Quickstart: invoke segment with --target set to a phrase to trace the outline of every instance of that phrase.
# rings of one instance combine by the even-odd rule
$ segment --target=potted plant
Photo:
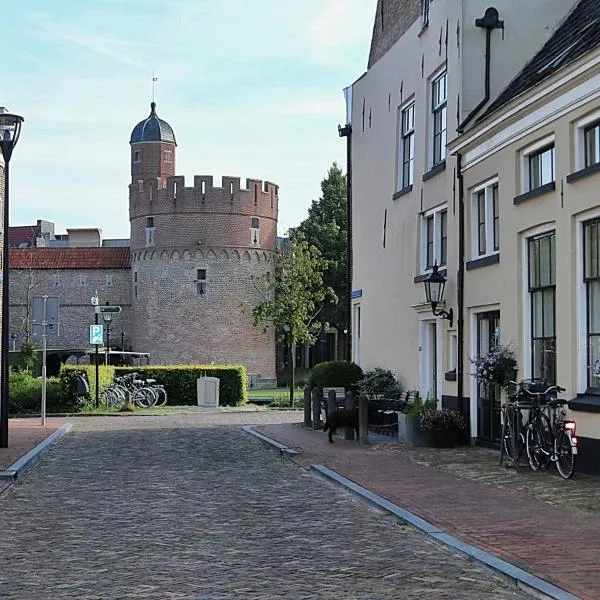
[[[425,446],[429,445],[429,434],[421,429],[420,424],[420,417],[424,411],[436,408],[437,402],[435,398],[427,398],[424,403],[415,391],[415,400],[411,403],[407,405],[403,412],[398,414],[398,430],[400,442],[415,446]]]
[[[498,344],[491,349],[487,354],[471,359],[471,362],[474,366],[474,375],[478,382],[488,386],[497,385],[504,387],[512,380],[515,380],[518,369],[517,361],[514,353],[509,347]]]
[[[460,413],[445,409],[427,409],[420,416],[420,426],[423,431],[429,432],[431,442],[434,447],[454,447],[458,442],[459,433],[465,429],[466,425],[464,419]]]

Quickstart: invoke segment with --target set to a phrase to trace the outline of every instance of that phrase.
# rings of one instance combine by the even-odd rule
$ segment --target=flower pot
[[[458,441],[458,431],[455,429],[447,429],[445,430],[441,430],[433,431],[429,432],[432,445],[439,448],[451,448],[457,445]]]
[[[421,430],[419,417],[410,416],[399,412],[398,419],[398,426],[399,442],[408,444],[414,446],[426,446],[430,445],[429,432]]]

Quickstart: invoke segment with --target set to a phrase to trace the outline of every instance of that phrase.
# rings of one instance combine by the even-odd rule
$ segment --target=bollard
[[[368,397],[360,395],[358,401],[359,423],[359,445],[368,445]]]
[[[312,410],[312,429],[316,430],[320,429],[320,423],[321,401],[322,392],[320,388],[316,387],[311,390]]]
[[[355,401],[353,393],[351,391],[347,391],[345,398],[345,404],[344,406],[345,410],[350,411],[355,409]],[[344,437],[345,440],[354,440],[355,431],[353,427],[346,427]]]
[[[327,403],[327,415],[331,414],[337,410],[336,399],[336,394],[335,390],[329,390],[328,392]]]
[[[307,387],[305,387],[304,392],[304,423],[305,427],[312,427],[311,410],[311,400],[310,389]]]

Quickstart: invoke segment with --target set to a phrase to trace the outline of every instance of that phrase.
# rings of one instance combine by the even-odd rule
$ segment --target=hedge
[[[64,412],[77,412],[82,410],[87,407],[91,407],[95,406],[95,392],[96,388],[95,377],[95,365],[65,365],[61,365],[60,376],[63,397],[66,403],[73,406],[73,410]],[[112,382],[115,370],[114,366],[99,365],[99,394],[101,395],[104,388]],[[82,372],[86,374],[89,384],[89,395],[82,397],[78,397],[76,393],[76,388],[75,379],[76,375]]]
[[[201,377],[215,377],[220,380],[219,389],[219,406],[238,406],[247,403],[248,399],[247,379],[246,370],[243,365],[210,365],[154,365],[139,367],[113,367],[115,375],[136,372],[144,379],[151,378],[164,385],[167,392],[169,405],[197,405],[197,387],[196,380]]]
[[[315,365],[311,371],[309,383],[310,387],[343,387],[347,390],[356,392],[356,385],[363,377],[363,372],[361,367],[352,362],[342,361],[330,361]]]
[[[11,370],[9,374],[9,414],[13,415],[28,414],[41,414],[41,404],[42,382],[41,378],[35,377],[26,371],[15,371]],[[59,378],[49,377],[46,382],[46,413],[74,412],[68,399],[64,398]]]

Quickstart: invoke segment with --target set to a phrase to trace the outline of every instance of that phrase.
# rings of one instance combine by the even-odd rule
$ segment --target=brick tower
[[[250,311],[260,298],[252,279],[272,270],[277,240],[278,188],[274,183],[248,179],[243,189],[238,177],[223,177],[221,187],[213,186],[213,176],[194,176],[193,187],[186,187],[184,177],[175,175],[176,140],[172,127],[156,115],[156,106],[152,102],[150,115],[133,129],[130,140],[132,181],[129,187],[129,198],[132,277],[133,341],[135,347],[150,352],[152,364],[187,363],[245,364],[248,374],[257,374],[267,379],[275,379],[275,339],[273,330],[265,333],[252,325]],[[243,304],[250,310],[243,311],[239,308]]]

